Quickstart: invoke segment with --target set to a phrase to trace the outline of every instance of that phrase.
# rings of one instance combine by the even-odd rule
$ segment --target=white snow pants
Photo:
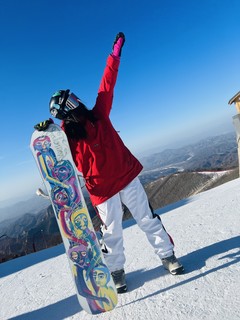
[[[124,268],[125,259],[123,241],[122,218],[123,214],[122,203],[128,208],[141,230],[145,232],[147,238],[154,249],[155,253],[161,258],[171,256],[173,252],[173,245],[159,218],[153,217],[145,191],[138,177],[118,193],[103,203],[97,206],[99,214],[104,224],[102,229],[103,235],[103,241],[105,246],[104,255],[107,264],[111,272]]]

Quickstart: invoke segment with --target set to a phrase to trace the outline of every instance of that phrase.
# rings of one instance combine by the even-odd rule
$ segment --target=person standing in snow
[[[86,187],[89,193],[92,203],[96,207],[102,222],[102,227],[103,253],[119,294],[127,291],[124,268],[125,260],[123,241],[122,218],[123,214],[122,203],[128,208],[139,226],[145,233],[155,252],[160,258],[165,268],[172,274],[179,274],[183,272],[183,267],[174,255],[174,246],[170,237],[164,228],[159,217],[153,214],[146,194],[138,176],[143,167],[124,144],[119,135],[115,130],[109,118],[113,100],[113,92],[117,77],[122,48],[125,41],[125,35],[121,32],[116,36],[112,49],[112,53],[108,56],[106,65],[97,95],[95,106],[90,110],[69,90],[59,90],[50,98],[50,111],[52,115],[62,121],[61,126],[68,138],[74,162],[86,181]]]

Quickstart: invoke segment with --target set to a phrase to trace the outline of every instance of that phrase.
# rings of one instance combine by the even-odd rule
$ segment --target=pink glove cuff
[[[120,57],[121,48],[122,48],[124,42],[123,38],[120,37],[117,41],[113,48],[112,56],[113,55],[117,57]]]

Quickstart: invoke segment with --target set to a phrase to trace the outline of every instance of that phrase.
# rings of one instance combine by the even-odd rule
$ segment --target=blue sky
[[[48,104],[50,96],[58,89],[69,88],[82,99],[89,108],[93,107],[107,56],[111,51],[112,43],[117,32],[123,31],[126,37],[126,41],[123,51],[111,117],[113,123],[128,147],[137,155],[149,148],[156,146],[168,147],[186,143],[190,140],[234,130],[231,117],[236,113],[234,106],[228,107],[228,100],[240,90],[239,76],[240,64],[239,54],[240,14],[240,2],[236,0],[155,0],[89,1],[73,0],[21,0],[0,0],[1,60],[1,118],[0,135],[1,143],[0,162],[1,166],[0,201],[25,195],[30,192],[34,194],[36,187],[42,183],[29,148],[30,138],[35,124],[49,117]]]

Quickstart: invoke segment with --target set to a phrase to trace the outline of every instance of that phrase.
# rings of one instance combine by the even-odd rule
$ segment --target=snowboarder
[[[161,260],[165,268],[172,274],[179,274],[183,272],[183,267],[174,254],[174,244],[163,226],[160,218],[152,213],[147,196],[138,176],[143,167],[124,144],[119,135],[115,130],[109,118],[112,105],[114,87],[116,82],[122,49],[126,37],[120,32],[116,37],[112,48],[112,52],[108,57],[94,108],[90,110],[69,90],[59,90],[50,98],[50,113],[56,118],[62,120],[61,126],[67,135],[75,164],[86,180],[86,186],[93,204],[96,208],[102,221],[103,252],[108,266],[112,274],[118,293],[127,292],[124,267],[125,261],[123,242],[122,219],[123,214],[122,203],[129,209],[138,225],[145,233],[150,243]],[[39,125],[40,130],[48,124],[45,122]]]

